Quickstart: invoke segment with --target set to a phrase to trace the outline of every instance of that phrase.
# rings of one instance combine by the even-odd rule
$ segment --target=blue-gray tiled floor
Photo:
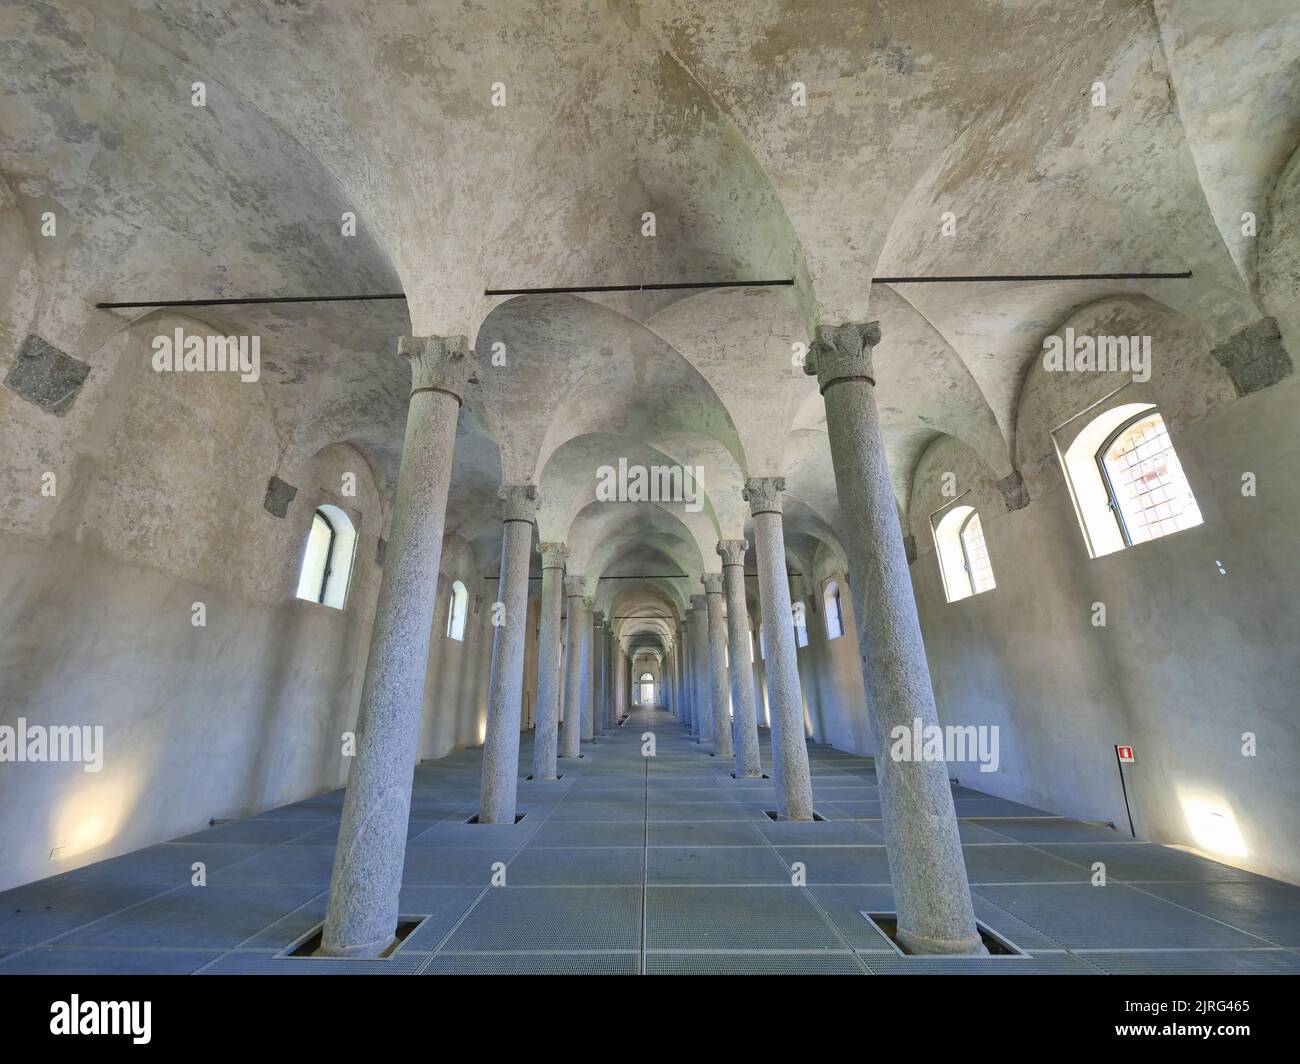
[[[893,909],[872,761],[824,747],[810,746],[816,806],[825,823],[771,822],[763,812],[774,807],[771,781],[737,781],[660,710],[637,710],[627,724],[585,747],[583,760],[561,763],[561,782],[520,782],[521,824],[465,825],[477,806],[480,751],[464,751],[416,770],[401,908],[424,921],[389,959],[344,961],[280,956],[322,921],[342,797],[337,791],[0,894],[0,973],[639,973],[1215,973],[1300,972],[1300,888],[966,789],[953,789],[978,917],[1029,957],[909,958],[898,955],[860,912]],[[642,758],[640,735],[650,727],[657,735],[656,757]],[[1105,862],[1109,886],[1091,886],[1091,865]],[[207,865],[207,886],[189,885],[194,861]],[[505,863],[507,886],[488,885],[495,862]],[[790,865],[805,865],[806,886],[791,886]],[[527,773],[532,754],[525,741],[520,763]]]

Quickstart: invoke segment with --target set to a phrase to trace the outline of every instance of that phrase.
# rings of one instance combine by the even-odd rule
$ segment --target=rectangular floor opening
[[[967,956],[983,959],[980,955],[952,954],[911,954],[897,938],[897,914],[893,912],[875,912],[859,911],[861,915],[883,935],[900,955],[920,960],[941,957],[945,959],[960,959]],[[977,929],[990,957],[1029,958],[1028,954],[1019,947],[977,919]]]
[[[789,821],[789,818],[782,818],[777,810],[764,810],[765,817],[773,821]],[[814,810],[812,820],[814,822],[827,822],[827,818]]]
[[[734,772],[728,773],[732,779],[758,779],[760,778],[766,780],[771,778],[768,774],[764,773],[759,777],[740,777]]]
[[[479,824],[479,814],[476,813],[464,821],[465,824]],[[527,813],[519,813],[515,815],[514,822],[516,824],[520,823],[527,815]]]
[[[558,773],[553,780],[537,781],[540,782],[557,782],[563,779],[564,775],[562,773]],[[534,781],[535,779],[534,775],[528,774],[524,779],[528,781]]]
[[[425,916],[399,916],[398,922],[393,943],[378,957],[366,959],[382,960],[390,958],[410,935],[429,917]],[[286,957],[299,957],[314,958],[322,940],[324,922],[314,928],[303,938],[280,955]],[[358,959],[322,957],[317,959],[328,961],[338,959]]]

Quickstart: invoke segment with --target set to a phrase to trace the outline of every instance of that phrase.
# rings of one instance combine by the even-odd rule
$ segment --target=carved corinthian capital
[[[402,337],[399,341],[399,353],[410,361],[412,376],[411,392],[440,391],[453,396],[460,402],[469,383],[474,383],[473,376],[476,366],[467,338],[463,336],[444,337]]]
[[[782,513],[782,502],[781,495],[787,485],[784,477],[766,477],[750,479],[746,483],[742,493],[744,500],[750,503],[751,516],[763,513]]]
[[[565,596],[569,598],[580,598],[584,595],[586,583],[585,577],[578,575],[570,575],[565,577],[563,583]]]
[[[723,566],[744,565],[748,544],[746,540],[723,540],[718,543],[716,549],[723,561]]]
[[[541,501],[537,485],[507,485],[499,488],[498,496],[502,501],[502,516],[504,522],[518,521],[532,523]]]
[[[823,393],[830,384],[843,379],[861,379],[875,384],[872,350],[881,340],[880,322],[870,322],[817,327],[815,337],[804,366],[805,373],[817,376],[820,388]]]
[[[723,578],[721,573],[707,573],[702,575],[701,580],[707,594],[722,594],[722,582]]]
[[[567,546],[562,543],[539,543],[538,550],[542,557],[542,569],[564,569],[568,556]]]

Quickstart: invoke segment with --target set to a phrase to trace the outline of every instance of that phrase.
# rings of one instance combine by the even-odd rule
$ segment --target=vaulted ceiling
[[[399,335],[468,334],[480,354],[479,382],[463,410],[448,525],[490,572],[497,548],[496,485],[535,481],[542,489],[541,539],[569,539],[583,576],[655,577],[604,582],[606,612],[651,615],[623,626],[624,634],[654,633],[719,564],[712,543],[746,535],[745,477],[783,474],[788,481],[787,531],[792,558],[811,570],[818,550],[837,552],[838,513],[817,388],[791,357],[815,324],[879,319],[878,399],[900,506],[922,452],[943,434],[962,440],[999,476],[1012,472],[1019,387],[1043,337],[1083,305],[1122,293],[1144,294],[1191,318],[1212,344],[1261,316],[1259,263],[1240,226],[1242,211],[1262,213],[1300,138],[1300,11],[1290,0],[1112,0],[1088,5],[1026,0],[757,0],[726,6],[686,0],[543,0],[270,4],[253,0],[19,0],[0,9],[0,210],[19,213],[29,235],[6,289],[29,304],[32,330],[83,351],[149,311],[103,313],[95,300],[405,292],[404,302],[206,308],[192,313],[225,331],[257,329],[264,337],[265,381],[285,454],[307,455],[342,440],[366,453],[389,493],[400,456],[407,370],[395,353]],[[708,504],[698,511],[646,502],[614,513],[594,495],[599,466],[618,460],[701,466]],[[872,286],[873,276],[1193,270],[1192,280]],[[488,298],[485,289],[794,278],[793,288]],[[37,236],[46,210],[68,221],[57,240]],[[344,213],[356,213],[356,235],[341,234]],[[191,105],[194,83],[204,82],[206,106]],[[1106,106],[1093,106],[1094,82],[1105,84]]]

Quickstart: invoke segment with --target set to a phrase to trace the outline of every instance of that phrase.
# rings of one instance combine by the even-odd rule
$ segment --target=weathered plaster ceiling
[[[303,458],[338,440],[357,446],[390,497],[402,447],[407,371],[394,353],[400,334],[466,333],[476,343],[481,369],[461,420],[447,525],[490,571],[498,548],[497,484],[536,481],[543,491],[542,539],[571,537],[588,572],[630,576],[673,561],[692,577],[717,567],[711,541],[745,535],[749,517],[738,490],[747,476],[786,475],[790,565],[810,572],[821,549],[839,553],[834,485],[817,387],[789,358],[816,322],[880,319],[885,339],[875,353],[881,421],[898,498],[905,504],[919,455],[942,434],[961,440],[999,477],[1012,471],[1020,386],[1043,337],[1084,306],[1111,295],[1143,293],[1184,315],[1213,343],[1260,316],[1257,289],[1277,290],[1239,230],[1242,211],[1264,212],[1300,136],[1300,12],[1290,0],[1112,0],[1084,6],[1027,0],[758,0],[728,7],[685,0],[547,0],[266,4],[255,0],[13,2],[0,11],[0,213],[19,216],[32,239],[19,283],[5,283],[33,330],[76,353],[95,349],[134,316],[93,311],[94,300],[405,291],[408,302],[195,310],[210,325],[264,336],[264,382],[283,456]],[[594,502],[595,469],[620,458],[702,465],[708,505],[697,516]],[[1192,281],[871,286],[872,276],[1142,270],[1195,270]],[[792,289],[487,298],[484,288],[794,277]],[[677,610],[698,589],[607,580],[598,593],[609,609]],[[63,220],[58,238],[37,237],[44,210]],[[1095,80],[1107,84],[1107,107],[1090,106]],[[193,82],[206,83],[207,107],[190,106]],[[807,86],[807,107],[791,106],[793,82]],[[642,212],[656,213],[656,236],[642,236]],[[356,236],[339,232],[346,211],[357,213]],[[956,215],[956,234],[941,235],[942,212]],[[496,82],[505,84],[506,107],[490,105]]]

